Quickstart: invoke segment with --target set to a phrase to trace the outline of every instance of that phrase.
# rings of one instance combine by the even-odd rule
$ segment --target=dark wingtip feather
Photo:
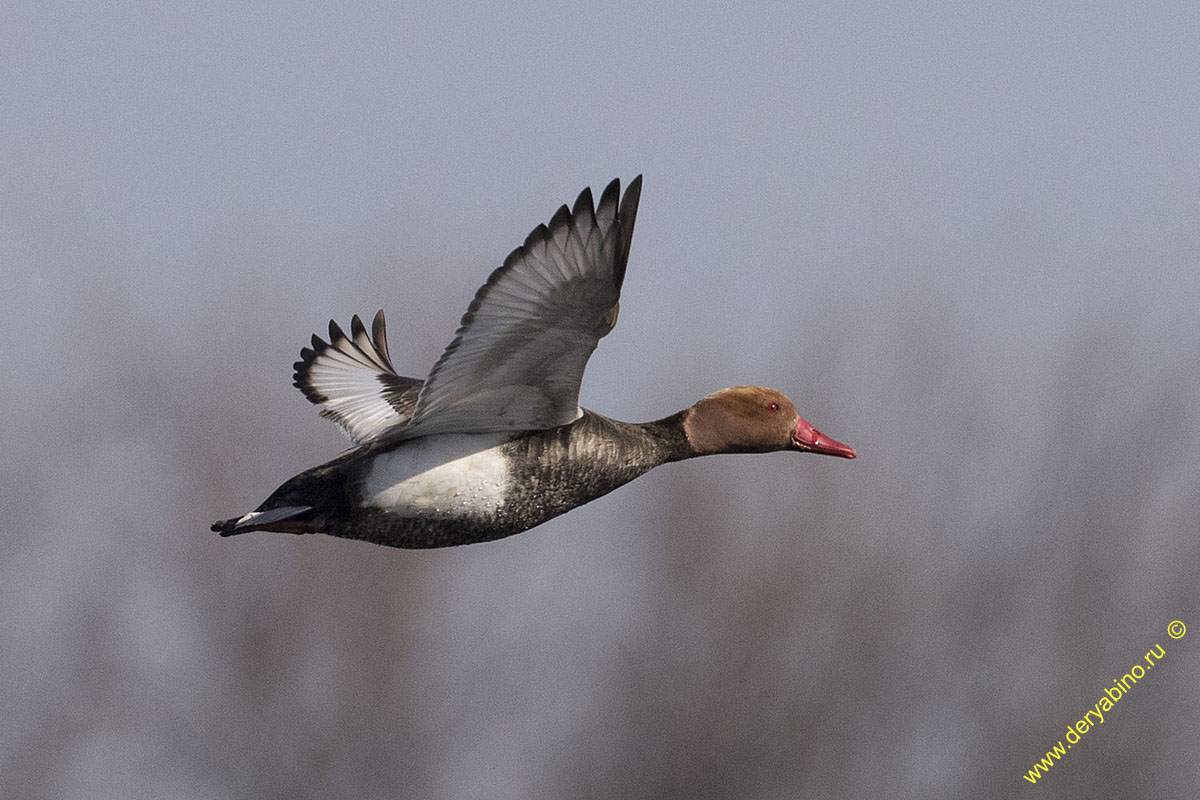
[[[313,349],[305,347],[300,350],[300,360],[293,363],[293,384],[311,403],[318,404],[326,402],[328,398],[313,387],[310,381],[310,370],[319,352],[328,346],[315,335],[312,336]]]
[[[600,200],[597,206],[597,215],[600,215],[602,209],[612,209],[611,213],[615,216],[617,203],[620,193],[620,178],[615,178],[607,184],[601,194]]]
[[[579,216],[585,214],[590,214],[594,216],[594,206],[592,194],[590,187],[585,187],[577,198],[572,210],[573,216]]]
[[[361,320],[357,314],[352,316],[351,325],[351,337],[356,340],[360,337],[360,333],[364,337],[366,334],[365,328]]]
[[[548,229],[552,232],[566,226],[569,226],[573,217],[570,209],[564,203],[555,213],[548,224]]]
[[[503,265],[492,272],[485,283],[484,288],[493,283],[501,277],[506,269],[510,267],[539,245],[550,238],[550,230],[546,224],[538,224],[527,237],[523,245],[513,250],[504,261]]]
[[[384,361],[389,367],[393,369],[388,348],[386,332],[386,323],[383,309],[379,309],[374,317],[372,324],[372,336],[376,349],[382,357]]]
[[[341,340],[348,338],[335,320],[330,319],[329,329],[330,345],[336,345]]]
[[[638,175],[635,179],[632,180],[626,189],[621,201],[619,212],[623,222],[627,220],[632,224],[636,214],[642,187],[642,175]]]
[[[620,227],[620,236],[615,275],[618,288],[622,285],[626,270],[642,185],[642,174],[631,181],[622,198],[618,211],[618,220]],[[618,181],[614,181],[610,186],[616,186]]]

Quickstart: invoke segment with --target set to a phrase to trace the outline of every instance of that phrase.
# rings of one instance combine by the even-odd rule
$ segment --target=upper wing
[[[410,422],[394,434],[403,438],[441,432],[468,432],[546,429],[570,422],[579,415],[578,393],[585,366],[598,341],[615,326],[620,290],[625,272],[641,186],[640,175],[631,182],[619,203],[620,183],[615,179],[605,188],[595,209],[590,188],[581,192],[572,209],[562,206],[547,225],[539,225],[477,291],[453,340],[433,368],[420,391]]]
[[[375,316],[372,327],[373,341],[357,315],[352,318],[350,337],[334,321],[329,322],[329,344],[314,335],[311,348],[302,348],[300,361],[295,362],[294,384],[312,402],[321,407],[320,415],[333,419],[354,442],[359,443],[377,440],[385,432],[409,422],[423,381],[398,375],[393,368],[388,354],[384,313],[381,309]]]

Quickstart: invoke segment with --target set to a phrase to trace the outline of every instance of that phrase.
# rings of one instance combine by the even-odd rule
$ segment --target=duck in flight
[[[477,291],[452,341],[424,380],[398,375],[389,356],[383,310],[375,315],[370,333],[356,315],[347,334],[331,320],[328,343],[315,335],[295,365],[294,384],[357,445],[333,460],[290,478],[253,512],[212,524],[223,537],[259,530],[299,534],[322,533],[396,547],[431,548],[488,541],[520,533],[601,496],[664,463],[721,453],[809,452],[853,459],[856,451],[814,429],[781,392],[758,386],[739,386],[714,392],[688,408],[657,421],[637,424],[613,420],[578,406],[580,381],[591,353],[615,325],[642,183],[638,175],[621,196],[619,179],[608,184],[595,205],[590,189],[584,189],[572,207],[562,206],[547,224],[538,226]]]

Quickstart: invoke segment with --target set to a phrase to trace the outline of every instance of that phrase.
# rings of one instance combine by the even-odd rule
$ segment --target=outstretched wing
[[[313,403],[321,407],[320,414],[335,421],[355,443],[375,441],[384,433],[409,422],[423,381],[398,375],[391,364],[387,346],[384,312],[380,310],[374,318],[371,337],[356,314],[351,320],[351,335],[347,336],[334,321],[329,324],[329,344],[314,334],[311,348],[301,349],[301,360],[294,363],[294,384]]]
[[[608,184],[595,208],[590,188],[581,192],[572,209],[562,206],[547,225],[539,225],[488,279],[472,301],[455,336],[424,382],[408,425],[393,433],[401,439],[434,433],[548,429],[571,421],[579,415],[578,393],[585,366],[598,341],[615,326],[620,291],[625,272],[641,187],[640,176],[636,177],[621,198],[619,179]]]

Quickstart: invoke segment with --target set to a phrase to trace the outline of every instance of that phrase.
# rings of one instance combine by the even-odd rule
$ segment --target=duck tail
[[[294,533],[309,533],[319,530],[314,524],[313,508],[309,506],[282,506],[270,509],[254,511],[237,518],[222,520],[212,524],[211,529],[224,537],[260,530]]]

